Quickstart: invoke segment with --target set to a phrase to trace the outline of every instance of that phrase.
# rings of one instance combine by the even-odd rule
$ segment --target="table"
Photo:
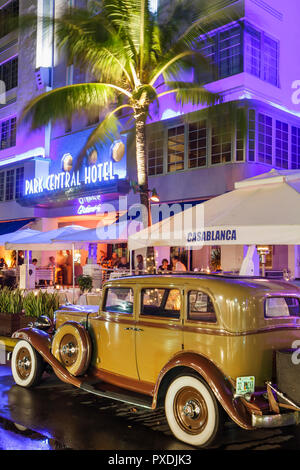
[[[78,302],[79,305],[95,305],[99,306],[101,301],[102,296],[101,293],[85,293],[81,295]]]

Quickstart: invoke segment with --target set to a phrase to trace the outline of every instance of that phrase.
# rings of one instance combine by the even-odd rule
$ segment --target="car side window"
[[[215,310],[211,298],[205,293],[201,291],[190,291],[188,295],[188,320],[207,322],[216,322],[217,320]]]
[[[180,318],[181,300],[180,290],[176,289],[156,288],[149,288],[147,289],[143,289],[141,293],[142,300],[141,304],[141,315],[154,316],[164,317],[169,318]]]
[[[106,312],[124,314],[133,314],[133,290],[130,288],[124,288],[114,287],[106,289],[106,293],[105,300],[103,310]]]
[[[299,299],[295,297],[270,297],[265,300],[265,317],[269,318],[282,317],[287,317],[291,316],[298,317],[300,316],[300,310]]]

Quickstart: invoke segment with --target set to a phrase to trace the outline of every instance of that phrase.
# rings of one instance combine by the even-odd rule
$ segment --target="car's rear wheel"
[[[77,376],[83,375],[86,371],[90,363],[91,355],[91,341],[88,333],[83,326],[74,322],[67,322],[59,328],[54,336],[52,343],[52,353],[72,375]]]
[[[43,360],[39,353],[35,350],[31,344],[24,340],[19,340],[14,349],[12,355],[11,364],[12,374],[16,384],[26,388],[32,387],[36,385],[40,382],[43,372],[44,367]]]
[[[199,378],[192,375],[183,375],[174,379],[167,390],[165,401],[165,412],[169,426],[176,438],[186,443],[199,447],[205,447],[212,444],[216,439],[219,433],[222,422],[220,414],[219,406],[213,393],[205,382]]]

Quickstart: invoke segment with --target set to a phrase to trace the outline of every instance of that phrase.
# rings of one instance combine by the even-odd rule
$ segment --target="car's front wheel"
[[[43,360],[39,353],[35,350],[31,344],[24,340],[19,340],[14,349],[12,355],[11,364],[12,374],[16,384],[26,388],[32,387],[36,385],[40,382],[43,373],[44,367]]]
[[[205,447],[212,444],[219,433],[222,422],[219,406],[213,393],[205,382],[199,378],[191,375],[183,375],[174,379],[167,390],[165,401],[165,411],[167,420],[170,428],[177,439],[194,446],[201,447]]]

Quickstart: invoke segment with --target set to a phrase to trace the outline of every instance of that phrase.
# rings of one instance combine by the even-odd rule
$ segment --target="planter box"
[[[39,319],[36,317],[34,317],[22,315],[20,316],[19,327],[20,329],[25,328],[27,328],[29,325],[30,324],[35,322]]]
[[[0,313],[0,336],[4,336],[11,337],[12,334],[19,329],[20,329],[20,314],[14,314]]]

